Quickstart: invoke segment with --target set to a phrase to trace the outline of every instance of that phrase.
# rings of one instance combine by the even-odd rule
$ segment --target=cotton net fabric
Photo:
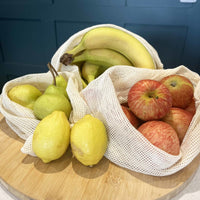
[[[93,115],[101,120],[105,124],[109,138],[108,148],[106,152],[105,157],[116,164],[131,170],[146,174],[157,176],[164,176],[172,174],[187,166],[200,152],[200,137],[199,133],[200,129],[199,119],[200,121],[199,102],[200,78],[198,74],[194,73],[184,66],[180,66],[174,69],[158,70],[152,70],[135,68],[127,66],[116,66],[109,69],[100,77],[87,86],[88,87],[81,91],[81,95],[89,107]],[[185,76],[189,78],[193,84],[195,89],[194,96],[196,103],[196,112],[181,145],[180,154],[176,156],[169,154],[154,146],[138,131],[133,127],[123,112],[120,105],[122,103],[127,102],[127,98],[128,92],[133,84],[140,80],[147,79],[157,80],[158,81],[167,76],[173,74],[177,74]]]
[[[72,111],[69,120],[71,127],[80,119],[88,113],[99,119],[104,123],[107,131],[109,141],[105,157],[115,164],[128,169],[145,174],[157,176],[165,176],[175,173],[188,165],[198,155],[200,150],[199,121],[200,120],[199,101],[200,87],[199,82],[200,78],[198,74],[190,70],[184,66],[180,66],[173,69],[163,69],[163,65],[155,49],[143,38],[123,28],[110,24],[104,24],[102,25],[92,26],[77,33],[72,36],[57,50],[52,58],[51,63],[56,69],[62,75],[69,81],[66,89],[72,106]],[[126,102],[128,93],[133,84],[140,80],[145,79],[160,80],[164,77],[172,74],[179,74],[188,77],[194,85],[194,95],[196,103],[196,113],[192,121],[181,146],[180,154],[176,156],[171,155],[154,146],[139,132],[131,125],[122,110],[120,104]],[[73,65],[65,66],[60,63],[60,57],[68,50],[72,48],[79,43],[83,35],[90,29],[101,26],[105,26],[117,28],[127,32],[142,42],[153,58],[157,70],[137,68],[130,66],[115,66],[111,67],[91,83],[84,89],[83,88],[78,66]],[[5,117],[7,123],[15,133],[25,141],[21,151],[32,156],[36,156],[32,149],[32,136],[37,125],[40,121],[35,118],[33,111],[11,101],[7,95],[8,91],[14,86],[20,84],[31,84],[37,87],[39,90],[44,91],[53,80],[50,72],[38,74],[31,74],[17,78],[7,82],[3,88],[0,100],[0,111]]]

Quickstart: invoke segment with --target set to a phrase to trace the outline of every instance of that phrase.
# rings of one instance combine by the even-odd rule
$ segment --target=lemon
[[[49,115],[48,115],[40,121],[35,130],[33,135],[32,146],[34,153],[45,163],[47,163],[53,160],[55,160],[61,157],[66,151],[69,145],[70,135],[70,125],[66,116],[64,112],[62,111],[54,111],[54,112]]]
[[[105,151],[106,152],[108,140],[106,130],[104,124],[98,119],[90,115],[86,115],[81,119],[72,127],[71,132],[70,141],[73,155],[74,155],[76,159],[82,163],[84,165],[88,166],[92,166],[96,164],[101,160],[104,155]]]

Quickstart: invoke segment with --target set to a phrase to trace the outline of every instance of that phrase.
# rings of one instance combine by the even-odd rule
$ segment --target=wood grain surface
[[[38,158],[23,154],[20,150],[24,141],[17,136],[8,126],[4,117],[0,113],[0,182],[11,192],[19,198],[23,200],[27,199],[46,200],[130,200],[140,200],[169,199],[184,188],[195,174],[200,162],[200,156],[197,156],[195,160],[187,167],[175,174],[164,177],[156,177],[134,172],[120,167],[103,158],[97,165],[92,168],[84,166],[77,161],[72,155],[70,148],[63,157],[46,165]]]

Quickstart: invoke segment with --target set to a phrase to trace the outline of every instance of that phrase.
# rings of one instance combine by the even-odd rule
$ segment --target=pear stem
[[[51,63],[49,63],[51,67],[51,68],[54,72],[56,75],[57,76],[59,76],[58,72],[57,72]]]
[[[53,83],[56,87],[56,81],[55,77],[54,72],[52,69],[53,65],[52,67],[51,63],[48,63],[47,65],[53,77]]]

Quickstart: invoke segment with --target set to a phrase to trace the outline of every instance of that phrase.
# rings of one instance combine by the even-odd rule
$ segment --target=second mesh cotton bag
[[[171,71],[169,70],[162,70],[163,66],[155,49],[143,38],[121,27],[110,24],[103,24],[90,27],[79,32],[70,37],[57,51],[52,58],[52,63],[58,70],[64,66],[60,62],[61,56],[67,51],[78,45],[85,33],[93,28],[105,26],[111,27],[122,30],[137,38],[147,49],[151,55],[158,70],[137,69],[132,67],[123,66],[116,66],[109,69],[93,82],[86,87],[80,94],[87,104],[87,107],[78,97],[74,103],[74,108],[85,108],[86,114],[90,113],[102,120],[107,127],[109,139],[109,143],[107,151],[105,155],[109,160],[120,166],[139,172],[146,174],[158,176],[163,176],[172,174],[187,166],[195,157],[199,152],[199,141],[196,142],[195,138],[198,133],[198,123],[199,117],[197,113],[193,121],[191,127],[188,131],[187,135],[193,135],[182,144],[181,149],[181,153],[177,156],[173,156],[161,151],[153,146],[136,130],[132,127],[124,115],[119,105],[127,100],[127,93],[134,81],[146,78],[158,79],[167,74],[172,74],[176,73],[180,74],[184,74],[192,79],[196,92],[198,87],[199,76],[182,66]],[[84,112],[79,113],[79,109],[75,109],[74,113],[73,124],[84,116]],[[198,106],[198,93],[196,93],[196,101]],[[195,125],[197,129],[194,130]]]
[[[126,66],[116,66],[109,69],[103,74],[87,86],[81,93],[81,95],[86,102],[93,115],[103,121],[107,129],[109,140],[109,144],[105,156],[111,161],[118,165],[140,173],[158,176],[164,176],[172,174],[180,170],[189,164],[200,152],[200,122],[199,124],[200,116],[200,109],[199,105],[200,95],[200,79],[199,75],[182,66],[173,69],[157,70],[153,70],[137,68]],[[151,144],[140,132],[133,127],[126,117],[121,108],[120,104],[128,101],[127,100],[128,92],[133,84],[140,80],[144,79],[161,80],[162,78],[173,74],[177,74],[185,76],[189,78],[193,84],[195,89],[194,94],[196,105],[196,113],[192,121],[181,146],[180,154],[176,156],[167,153]]]

